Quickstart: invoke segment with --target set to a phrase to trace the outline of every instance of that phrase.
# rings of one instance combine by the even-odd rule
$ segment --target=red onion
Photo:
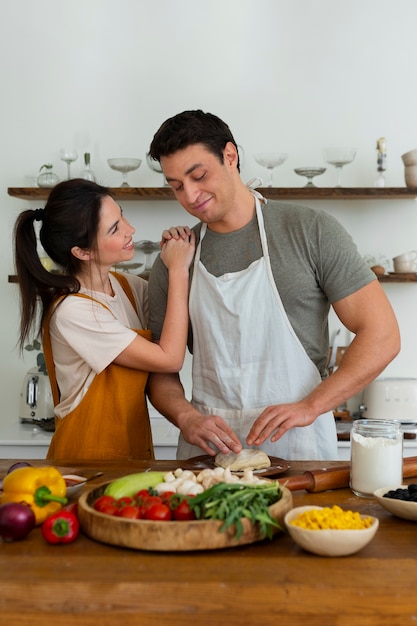
[[[18,503],[10,502],[12,503],[6,503],[0,506],[0,535],[5,542],[21,540],[26,538],[36,525],[36,520],[34,512],[28,504]]]
[[[29,467],[31,466],[30,463],[29,463],[25,461],[19,461],[21,462],[17,462],[10,466],[8,470],[7,469],[7,474],[9,474],[16,469],[23,467]]]
[[[16,469],[23,467],[31,467],[30,463],[29,463],[25,461],[20,461],[22,462],[17,462],[11,465],[7,471],[6,474],[7,475],[9,474]],[[2,479],[0,479],[0,491],[2,488],[2,483],[3,483]]]

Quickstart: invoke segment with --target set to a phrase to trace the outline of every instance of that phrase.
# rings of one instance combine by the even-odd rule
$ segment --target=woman
[[[153,458],[153,446],[145,393],[148,372],[175,372],[180,370],[184,361],[188,324],[188,269],[194,254],[195,243],[193,234],[186,240],[171,240],[162,244],[161,258],[169,270],[168,306],[167,316],[159,344],[152,343],[150,333],[146,328],[148,315],[147,282],[140,277],[110,272],[114,264],[131,260],[134,254],[133,234],[135,230],[123,216],[121,208],[111,197],[107,188],[85,180],[73,179],[59,184],[52,189],[44,209],[28,210],[21,213],[15,224],[15,259],[21,298],[21,319],[19,345],[21,350],[32,331],[41,336],[55,404],[56,429],[47,455],[47,459],[140,459]],[[43,266],[38,255],[34,221],[41,221],[39,239],[45,251],[63,273],[50,273]]]

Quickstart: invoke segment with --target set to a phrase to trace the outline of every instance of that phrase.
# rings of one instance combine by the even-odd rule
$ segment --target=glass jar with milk
[[[372,497],[375,490],[382,487],[395,486],[401,486],[402,482],[403,450],[403,434],[400,427],[400,422],[392,420],[360,419],[353,422],[351,434],[351,464],[350,487],[357,496]]]

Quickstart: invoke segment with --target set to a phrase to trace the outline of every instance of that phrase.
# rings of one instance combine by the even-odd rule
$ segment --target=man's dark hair
[[[228,125],[215,115],[198,110],[191,110],[182,112],[168,119],[163,123],[155,134],[150,146],[149,155],[154,161],[160,161],[161,157],[170,155],[191,145],[202,144],[223,163],[223,151],[227,143],[232,142],[237,150],[237,145]],[[238,170],[240,164],[238,159]]]

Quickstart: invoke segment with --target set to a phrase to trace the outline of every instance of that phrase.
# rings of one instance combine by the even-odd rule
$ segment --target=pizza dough
[[[222,467],[231,471],[240,471],[246,469],[258,470],[267,468],[271,466],[271,462],[268,456],[262,450],[252,449],[244,449],[239,453],[227,453],[229,454],[218,453],[215,458],[215,465]]]

